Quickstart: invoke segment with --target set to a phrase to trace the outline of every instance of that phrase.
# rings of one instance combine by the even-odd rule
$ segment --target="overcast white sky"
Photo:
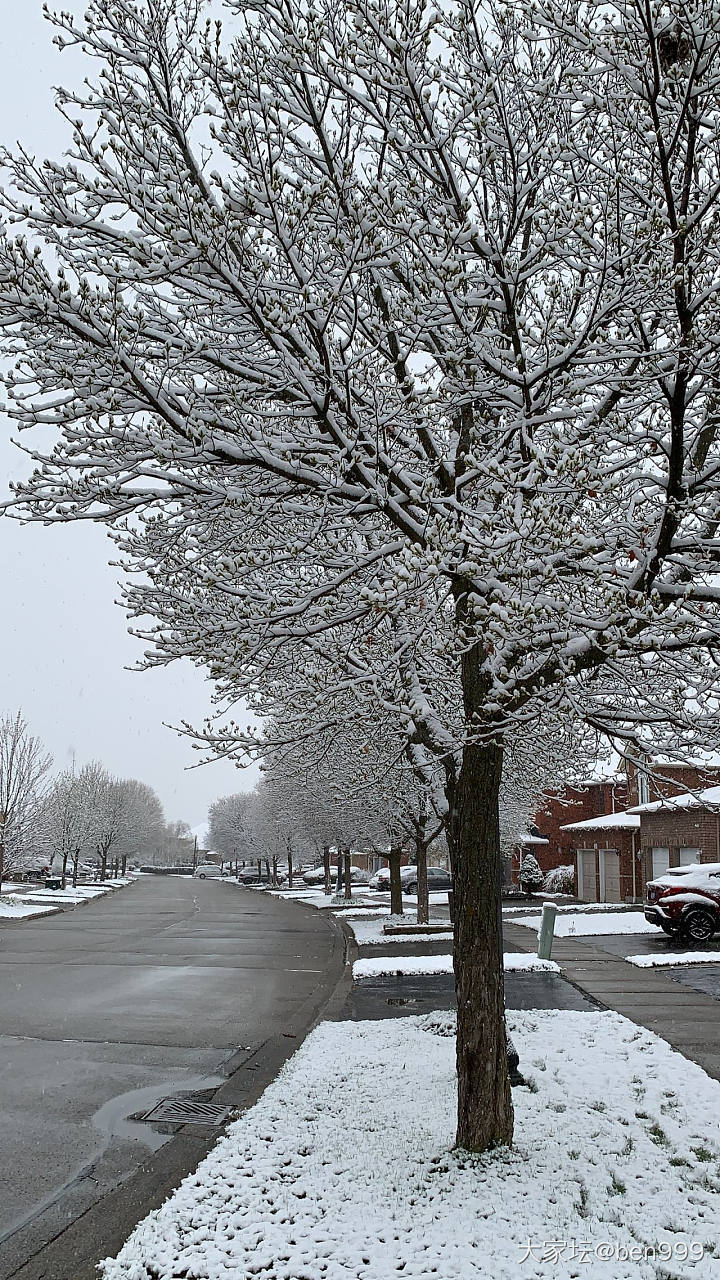
[[[21,527],[4,518],[0,523],[0,713],[22,708],[34,732],[44,740],[58,767],[68,766],[74,753],[79,764],[98,758],[117,776],[141,778],[157,791],[169,819],[185,818],[193,827],[203,823],[213,798],[254,786],[256,771],[241,771],[224,762],[186,771],[197,758],[189,743],[162,725],[186,720],[200,725],[210,710],[210,687],[190,662],[138,674],[125,669],[137,661],[143,647],[127,634],[125,616],[117,604],[117,572],[107,565],[113,549],[102,528],[84,523],[75,526]],[[87,63],[71,49],[60,55],[51,42],[51,30],[41,17],[42,0],[0,0],[4,40],[0,49],[0,143],[13,147],[18,139],[36,155],[58,155],[67,143],[62,123],[52,108],[52,84],[78,82]],[[12,424],[0,414],[0,491],[4,491],[5,479],[21,475],[26,465],[20,452],[11,445]]]

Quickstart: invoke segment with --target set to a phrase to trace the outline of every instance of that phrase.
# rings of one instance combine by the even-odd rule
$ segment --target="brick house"
[[[697,791],[689,792],[635,807],[630,813],[640,816],[640,847],[638,852],[644,882],[666,872],[668,867],[695,863],[720,862],[720,784]]]
[[[572,856],[569,860],[575,864],[576,894],[581,900],[592,902],[611,901],[633,901],[641,895],[644,884],[639,859],[641,816],[622,811],[567,825],[564,829],[571,841]]]
[[[661,802],[674,797],[702,794],[710,783],[720,783],[720,766],[698,761],[674,762],[654,760],[644,769],[636,768],[609,778],[594,779],[550,796],[536,816],[536,830],[548,838],[549,845],[535,853],[544,872],[561,865],[574,864],[576,871],[576,889],[578,896],[590,901],[632,901],[641,898],[647,880],[660,873],[665,850],[672,850],[674,858],[682,848],[685,860],[693,860],[690,852],[698,846],[691,830],[681,831],[682,824],[690,820],[688,815],[676,818],[679,824],[670,843],[660,839],[661,832],[644,837],[639,820],[643,811],[668,813]],[[714,854],[709,860],[720,860],[720,855]]]

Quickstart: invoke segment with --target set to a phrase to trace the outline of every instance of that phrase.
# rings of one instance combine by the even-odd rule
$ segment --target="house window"
[[[649,803],[650,797],[649,779],[645,770],[639,769],[637,774],[638,796],[638,803],[642,805]]]
[[[670,858],[670,852],[669,847],[654,847],[652,850],[652,878],[662,875],[668,870]]]

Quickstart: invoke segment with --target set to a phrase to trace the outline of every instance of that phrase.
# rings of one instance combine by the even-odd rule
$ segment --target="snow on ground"
[[[48,911],[47,907],[39,905],[25,905],[21,903],[2,898],[0,898],[0,919],[17,919],[28,918],[40,914],[44,914]]]
[[[712,952],[668,952],[663,954],[626,956],[625,961],[638,967],[672,967],[678,965],[692,965],[706,963],[713,963],[720,964],[720,951]]]
[[[358,981],[384,975],[397,976],[415,974],[451,974],[453,970],[453,959],[451,954],[399,957],[391,956],[356,960],[353,965],[353,979]],[[504,958],[504,971],[536,971],[560,973],[560,966],[551,960],[540,959],[534,954],[520,953],[505,953]]]
[[[625,912],[600,916],[575,913],[557,918],[555,922],[555,936],[560,937],[657,933],[657,928],[649,923],[641,912]],[[516,919],[513,923],[538,931],[541,923],[541,915]]]
[[[245,1280],[430,1280],[545,1280],[587,1276],[589,1280],[711,1280],[718,1275],[717,1224],[720,1219],[720,1085],[654,1035],[613,1012],[524,1011],[508,1013],[508,1025],[531,1087],[512,1090],[516,1116],[515,1146],[476,1157],[454,1150],[456,1093],[453,1015],[444,1013],[371,1022],[323,1023],[312,1033],[273,1083],[163,1206],[142,1221],[116,1258],[101,1265],[104,1280]]]
[[[525,906],[517,905],[502,907],[503,913],[511,914],[537,911],[544,901],[550,901],[555,905],[558,913],[577,913],[582,914],[598,912],[602,913],[627,912],[628,908],[627,904],[602,902],[598,903],[559,903],[555,901],[553,895],[543,895],[542,899],[534,898]]]
[[[370,919],[358,919],[352,918],[348,923],[354,934],[358,945],[398,944],[452,941],[453,937],[452,929],[433,933],[429,932],[395,935],[384,934],[384,924],[388,923],[400,925],[413,923],[412,918],[405,916],[398,916],[392,917],[388,915],[382,918]]]

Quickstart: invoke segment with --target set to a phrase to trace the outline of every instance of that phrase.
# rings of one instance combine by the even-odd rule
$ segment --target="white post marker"
[[[554,903],[544,902],[542,910],[542,916],[538,936],[538,943],[537,952],[538,958],[550,960],[551,956],[557,907]]]

